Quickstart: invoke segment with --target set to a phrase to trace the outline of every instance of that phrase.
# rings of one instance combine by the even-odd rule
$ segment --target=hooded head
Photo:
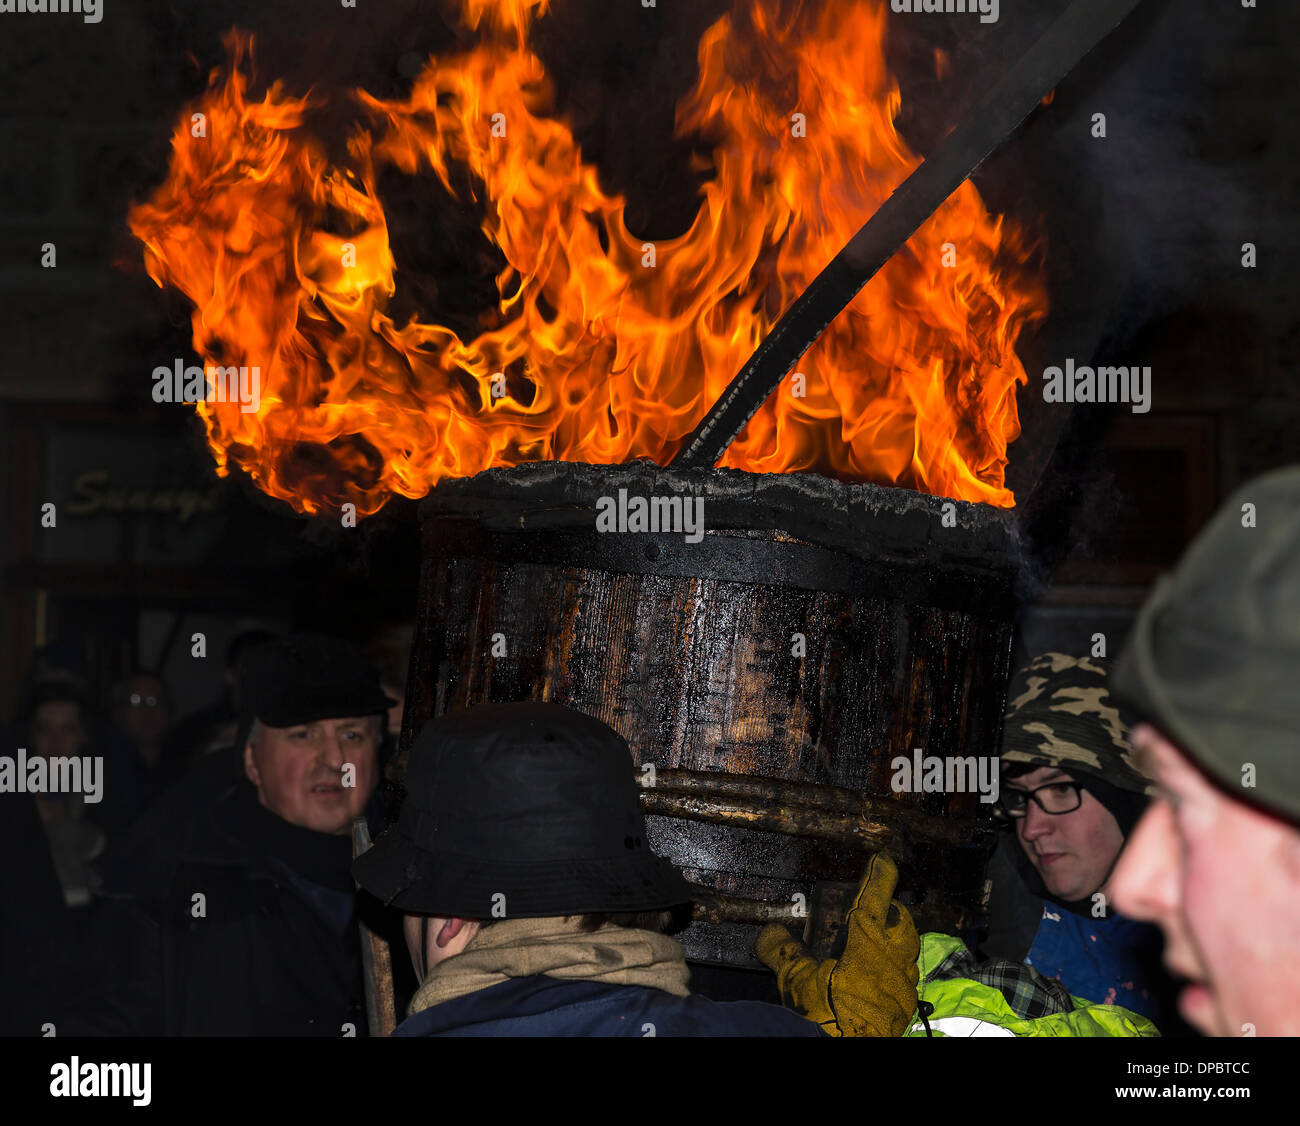
[[[1005,722],[1002,752],[1002,808],[1012,814],[1018,844],[1017,857],[1030,888],[1066,904],[1091,908],[1091,897],[1105,886],[1127,838],[1145,809],[1151,789],[1149,780],[1137,769],[1127,739],[1128,731],[1108,692],[1106,666],[1094,659],[1049,653],[1037,657],[1015,676]]]

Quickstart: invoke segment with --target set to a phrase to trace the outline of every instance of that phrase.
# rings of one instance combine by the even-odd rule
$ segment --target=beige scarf
[[[673,939],[655,932],[607,925],[590,934],[579,931],[579,918],[548,917],[504,920],[478,932],[462,952],[434,966],[411,1002],[408,1014],[521,977],[542,974],[563,979],[651,987],[684,997],[689,995],[689,974],[680,945]]]

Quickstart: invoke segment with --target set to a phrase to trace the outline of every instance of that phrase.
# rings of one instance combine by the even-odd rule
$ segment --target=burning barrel
[[[979,922],[991,809],[976,792],[924,792],[913,782],[896,792],[894,761],[921,753],[950,760],[996,755],[1011,651],[1018,552],[1015,521],[1003,510],[867,484],[846,484],[811,475],[550,462],[493,470],[439,484],[421,505],[423,560],[402,747],[435,714],[480,703],[528,700],[561,702],[609,723],[628,740],[636,760],[651,844],[701,890],[694,920],[680,938],[692,961],[751,968],[756,927],[771,920],[789,923],[823,953],[832,949],[845,900],[871,851],[888,848],[901,865],[900,893],[922,929],[961,930]]]

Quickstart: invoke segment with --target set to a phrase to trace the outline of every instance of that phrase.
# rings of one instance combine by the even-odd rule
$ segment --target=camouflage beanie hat
[[[1153,793],[1151,781],[1137,768],[1127,737],[1129,733],[1108,691],[1106,667],[1094,659],[1073,657],[1060,653],[1045,653],[1036,658],[1013,677],[1003,733],[1001,760],[1003,764],[1020,763],[1035,767],[1050,766],[1095,777],[1120,790],[1142,795]]]
[[[1115,671],[1115,695],[1179,746],[1207,775],[1230,791],[1300,823],[1300,467],[1290,467],[1253,479],[1233,494],[1187,550],[1172,576],[1162,578],[1142,608]],[[1242,785],[1250,764],[1251,788]]]

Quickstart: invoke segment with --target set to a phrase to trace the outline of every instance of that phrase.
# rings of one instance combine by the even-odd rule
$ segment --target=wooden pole
[[[386,1037],[392,1033],[396,1025],[395,1001],[390,950],[386,940],[374,932],[363,922],[359,922],[361,933],[367,1016],[369,1032],[372,1037]],[[371,847],[368,825],[363,816],[353,822],[352,832],[354,860]]]

